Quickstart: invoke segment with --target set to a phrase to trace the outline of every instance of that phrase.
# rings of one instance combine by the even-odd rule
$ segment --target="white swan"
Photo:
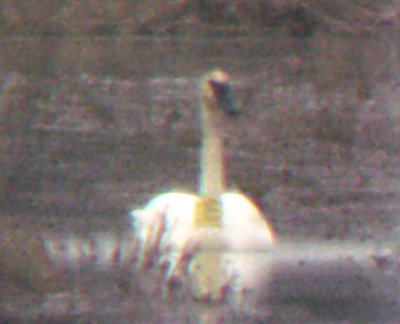
[[[265,217],[249,198],[242,194],[233,192],[226,192],[224,172],[222,131],[229,118],[237,113],[230,91],[229,76],[221,70],[214,70],[203,77],[200,84],[201,113],[203,136],[201,155],[199,194],[192,194],[180,192],[172,192],[159,195],[150,201],[144,209],[134,210],[131,214],[136,239],[139,247],[138,258],[138,266],[143,268],[147,264],[153,264],[155,259],[161,264],[167,264],[166,277],[167,282],[172,276],[179,276],[179,272],[184,260],[195,253],[188,267],[195,296],[200,298],[221,299],[225,285],[235,277],[240,282],[238,286],[240,290],[248,288],[249,280],[255,282],[256,273],[248,273],[250,260],[246,258],[246,252],[264,251],[272,246],[275,236]]]

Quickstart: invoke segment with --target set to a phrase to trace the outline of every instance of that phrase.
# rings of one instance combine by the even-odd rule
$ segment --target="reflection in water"
[[[74,317],[96,319],[100,318],[113,319],[154,321],[158,315],[164,321],[183,321],[184,317],[196,321],[197,317],[209,316],[229,320],[237,319],[253,321],[257,319],[282,321],[321,322],[327,321],[338,322],[345,320],[360,321],[371,323],[393,319],[396,314],[399,285],[397,278],[397,261],[398,249],[389,242],[381,242],[380,244],[352,242],[279,242],[275,249],[266,253],[260,252],[247,252],[234,257],[248,258],[257,264],[257,269],[270,269],[270,271],[259,271],[257,277],[259,281],[258,294],[260,298],[257,304],[246,304],[246,297],[240,304],[220,303],[212,305],[195,302],[184,288],[176,285],[167,299],[159,294],[160,288],[158,284],[161,273],[148,270],[136,271],[131,267],[137,250],[132,244],[133,240],[98,234],[89,240],[75,236],[60,238],[47,238],[45,242],[50,256],[55,262],[55,267],[68,274],[71,284],[71,289],[44,295],[38,298],[25,293],[10,301],[2,303],[4,315],[18,319],[29,318],[38,313],[43,319],[70,319]],[[228,259],[239,252],[227,251],[223,256]],[[149,315],[143,308],[149,308],[153,309]],[[123,252],[125,257],[118,258]]]

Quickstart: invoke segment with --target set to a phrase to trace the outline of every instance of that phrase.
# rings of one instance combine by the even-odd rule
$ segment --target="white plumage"
[[[173,192],[158,196],[149,202],[145,209],[132,211],[131,216],[134,223],[135,235],[139,243],[139,256],[138,261],[139,267],[151,260],[146,260],[157,254],[170,263],[167,273],[168,278],[172,275],[180,259],[195,250],[200,249],[223,249],[243,252],[248,251],[256,252],[270,248],[271,244],[274,240],[274,235],[258,209],[247,197],[238,193],[225,193],[221,195],[222,217],[222,223],[221,228],[195,227],[194,223],[195,207],[201,198],[193,194]]]
[[[150,201],[145,208],[132,211],[131,216],[138,247],[138,267],[156,264],[162,268],[166,265],[165,277],[167,281],[176,276],[181,276],[183,266],[187,265],[188,274],[196,291],[191,290],[197,298],[218,299],[223,298],[223,292],[228,284],[238,295],[244,291],[251,290],[258,286],[261,276],[268,271],[258,266],[255,256],[258,252],[268,252],[274,242],[274,235],[272,229],[259,209],[243,194],[232,192],[226,192],[224,175],[223,154],[223,142],[221,130],[228,121],[228,117],[235,115],[236,109],[230,96],[229,79],[227,74],[218,69],[205,75],[202,80],[200,90],[203,133],[203,141],[201,157],[200,194],[194,194],[175,192],[161,194]]]

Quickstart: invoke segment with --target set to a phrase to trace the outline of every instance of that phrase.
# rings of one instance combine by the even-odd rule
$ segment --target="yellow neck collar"
[[[195,207],[195,211],[194,224],[195,227],[205,227],[220,228],[222,225],[222,217],[221,206],[220,201],[214,198],[206,197],[199,197]]]

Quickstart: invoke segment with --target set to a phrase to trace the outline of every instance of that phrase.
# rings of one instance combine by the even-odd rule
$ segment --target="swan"
[[[202,145],[201,150],[199,188],[198,193],[176,192],[163,193],[150,200],[144,208],[131,211],[130,215],[138,248],[137,257],[137,267],[141,269],[154,265],[155,259],[160,267],[165,266],[165,282],[182,275],[180,271],[185,260],[189,260],[186,266],[191,282],[192,292],[196,298],[217,300],[222,299],[224,290],[234,279],[238,288],[234,290],[243,291],[259,274],[249,273],[249,263],[255,260],[246,259],[246,252],[266,251],[272,247],[276,239],[273,231],[263,214],[247,196],[238,192],[227,192],[223,158],[223,139],[222,132],[228,121],[239,113],[231,96],[229,75],[220,69],[216,69],[202,76],[200,83],[200,108],[202,128]]]

